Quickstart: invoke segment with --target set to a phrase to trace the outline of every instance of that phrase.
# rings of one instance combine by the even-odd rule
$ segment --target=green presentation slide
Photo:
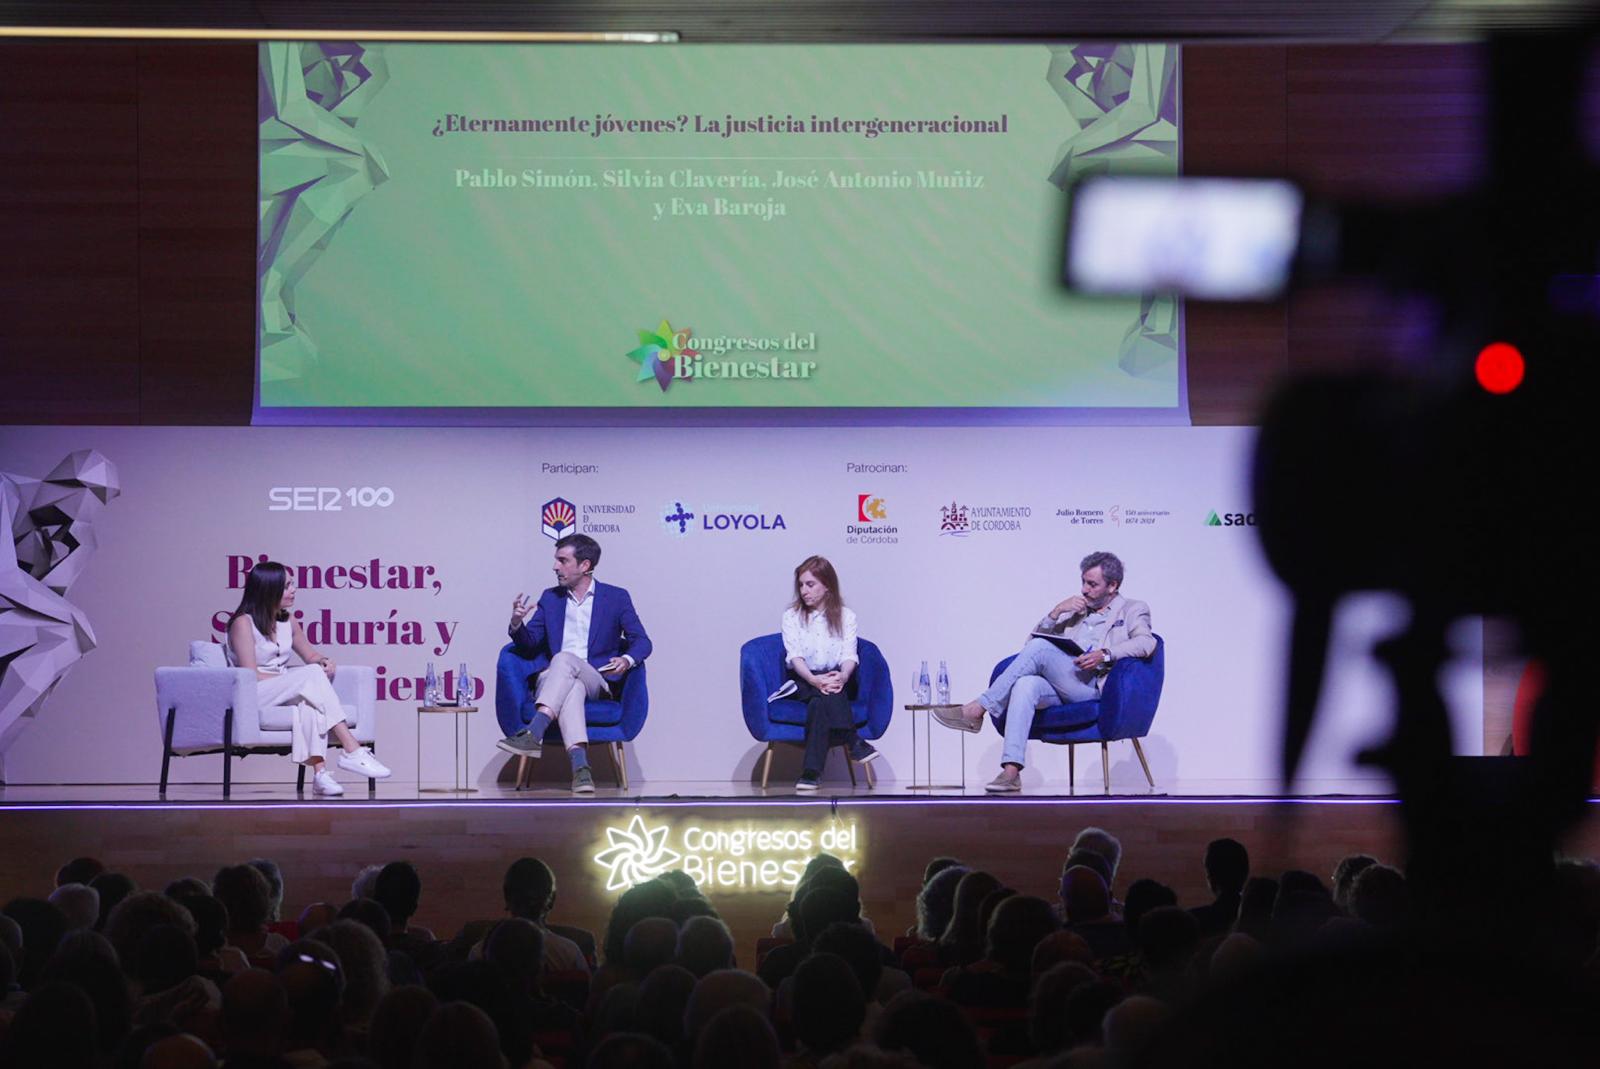
[[[258,408],[509,409],[1121,409],[1182,416],[1181,306],[1171,297],[1113,300],[1077,297],[1060,283],[1068,187],[1083,173],[1178,173],[1177,47],[1166,45],[945,46],[471,45],[274,42],[261,45]]]

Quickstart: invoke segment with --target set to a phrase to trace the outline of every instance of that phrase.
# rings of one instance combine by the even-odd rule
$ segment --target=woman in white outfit
[[[255,669],[258,679],[258,700],[260,707],[292,706],[291,758],[313,770],[313,793],[320,795],[343,795],[344,789],[327,770],[325,756],[330,734],[343,749],[338,758],[339,768],[372,779],[388,778],[392,773],[368,749],[359,746],[344,720],[344,711],[330,681],[337,670],[332,660],[311,647],[301,624],[290,618],[297,591],[289,571],[277,562],[262,562],[253,567],[246,580],[241,601],[230,622],[225,650],[228,662],[235,667]],[[287,665],[291,651],[306,662],[298,667]]]

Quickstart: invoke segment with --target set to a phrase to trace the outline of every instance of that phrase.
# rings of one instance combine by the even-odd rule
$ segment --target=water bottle
[[[947,665],[942,659],[939,663],[936,696],[937,705],[949,705],[951,694]]]
[[[474,687],[473,682],[467,670],[467,662],[461,662],[458,667],[458,672],[456,680],[456,695],[458,705],[467,706],[472,704],[474,697]]]
[[[931,697],[931,692],[928,662],[924,659],[920,665],[916,690],[917,704],[928,705]]]
[[[441,699],[439,684],[433,662],[427,662],[423,701],[426,706],[437,707]]]

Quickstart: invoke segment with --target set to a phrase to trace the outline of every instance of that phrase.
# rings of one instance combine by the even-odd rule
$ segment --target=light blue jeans
[[[1100,695],[1094,681],[1096,672],[1078,670],[1072,657],[1048,641],[1036,638],[1029,640],[1012,662],[976,700],[992,715],[1007,713],[1001,762],[1024,766],[1029,733],[1038,707],[1098,700]]]

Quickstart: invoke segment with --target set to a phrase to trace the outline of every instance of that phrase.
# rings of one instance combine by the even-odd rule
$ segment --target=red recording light
[[[1525,361],[1520,351],[1512,345],[1502,342],[1495,342],[1484,347],[1477,356],[1475,367],[1476,379],[1483,389],[1493,394],[1502,395],[1511,393],[1522,383],[1525,371]]]

